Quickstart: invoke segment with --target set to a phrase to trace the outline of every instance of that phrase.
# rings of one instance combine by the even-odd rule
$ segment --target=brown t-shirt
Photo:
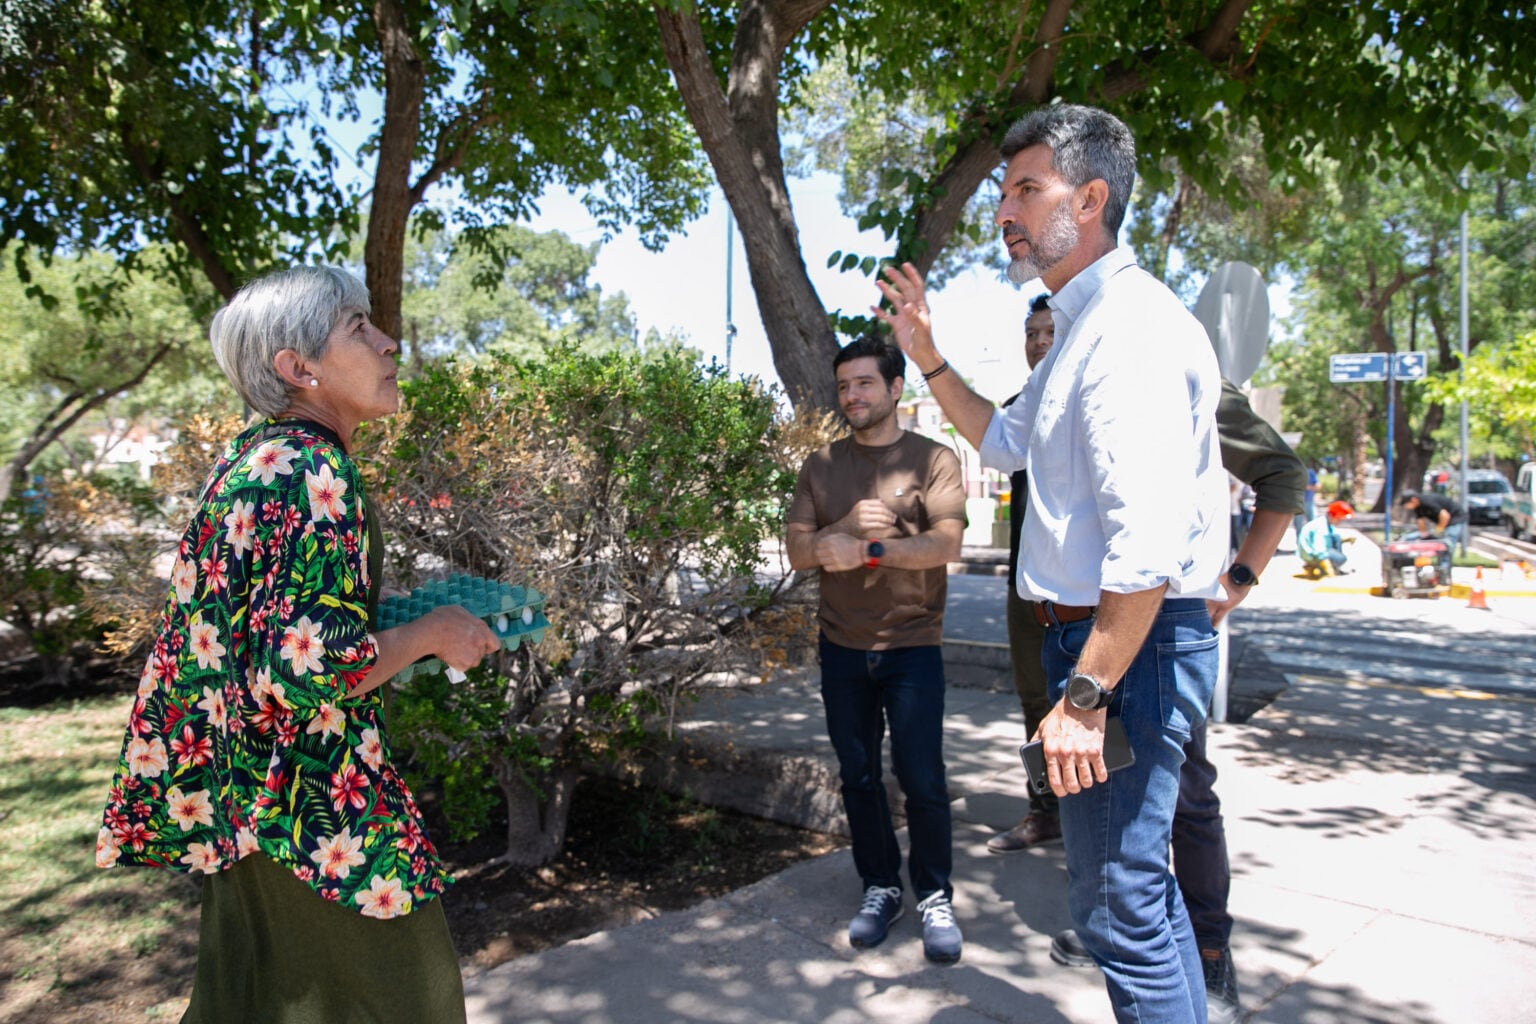
[[[885,447],[865,447],[849,437],[836,441],[810,456],[802,465],[787,522],[822,528],[843,518],[859,500],[878,496],[897,516],[897,522],[884,537],[911,537],[927,531],[941,519],[965,519],[965,497],[958,458],[949,448],[916,434],[904,431],[900,439]],[[819,623],[828,640],[855,650],[877,650],[940,644],[947,587],[947,566],[917,571],[885,567],[821,573]]]

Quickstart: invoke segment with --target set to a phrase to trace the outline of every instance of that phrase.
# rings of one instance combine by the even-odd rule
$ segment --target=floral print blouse
[[[360,474],[333,433],[314,423],[265,420],[240,432],[215,464],[176,556],[160,631],[142,674],[97,842],[97,866],[150,865],[191,873],[215,873],[257,850],[288,868],[326,899],[374,918],[396,918],[444,891],[450,882],[427,835],[413,797],[395,769],[382,716],[382,687],[355,698],[347,692],[367,675],[378,654],[369,629],[369,541]]]

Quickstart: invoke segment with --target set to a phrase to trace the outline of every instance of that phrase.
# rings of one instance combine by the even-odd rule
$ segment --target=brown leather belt
[[[1083,620],[1092,617],[1096,611],[1096,606],[1080,606],[1062,605],[1047,601],[1041,602],[1030,602],[1032,613],[1035,620],[1041,627],[1046,628]]]

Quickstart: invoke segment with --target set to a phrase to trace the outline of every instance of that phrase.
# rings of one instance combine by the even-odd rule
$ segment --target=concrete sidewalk
[[[1529,642],[1536,615],[1536,585],[1512,589],[1483,613],[1456,601],[1391,601],[1357,592],[1377,582],[1370,553],[1361,549],[1359,587],[1313,584],[1291,577],[1295,560],[1278,559],[1237,615],[1233,693],[1259,712],[1245,722],[1212,725],[1211,758],[1219,766],[1233,870],[1234,952],[1248,1020],[1284,1024],[1492,1024],[1536,1021],[1536,741],[1536,653]],[[985,839],[1016,822],[1025,806],[1017,700],[1002,684],[992,688],[950,686],[945,746],[955,813],[955,905],[967,942],[961,963],[941,968],[924,961],[912,905],[881,948],[858,952],[847,946],[846,925],[861,895],[847,850],[810,860],[719,900],[581,940],[465,977],[471,1021],[648,1024],[652,1022],[1104,1022],[1112,1019],[1097,970],[1060,968],[1048,959],[1050,934],[1068,925],[1060,845],[1003,857],[986,853]],[[709,767],[674,776],[707,799],[741,803],[822,828],[841,826],[834,769],[812,668],[757,686],[714,693],[698,705],[686,728],[691,757]],[[950,626],[972,644],[1002,644],[1003,579],[952,577]]]

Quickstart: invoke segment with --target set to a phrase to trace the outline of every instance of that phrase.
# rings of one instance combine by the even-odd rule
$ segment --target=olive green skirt
[[[182,1024],[425,1024],[457,1024],[466,1020],[462,980],[440,899],[428,900],[406,916],[380,921],[328,902],[289,871],[261,854],[250,854],[229,870],[203,878],[198,962],[191,1000]]]

